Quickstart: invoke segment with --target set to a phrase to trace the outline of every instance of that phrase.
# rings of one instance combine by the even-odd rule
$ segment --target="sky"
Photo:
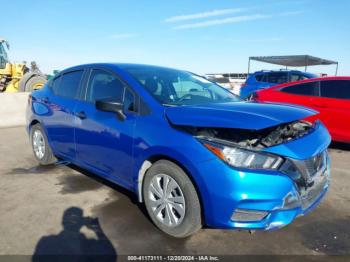
[[[333,60],[339,61],[339,75],[350,75],[350,0],[344,0],[175,0],[169,1],[159,0],[101,0],[97,1],[83,0],[27,0],[7,1],[1,0],[1,9],[10,11],[1,13],[0,37],[10,41],[10,50],[9,54],[11,61],[36,61],[41,69],[46,73],[79,64],[97,62],[123,62],[161,65],[183,69],[198,73],[247,72],[248,56],[307,54]],[[309,72],[335,74],[335,66],[310,67]],[[280,67],[254,61],[250,70],[275,69]]]

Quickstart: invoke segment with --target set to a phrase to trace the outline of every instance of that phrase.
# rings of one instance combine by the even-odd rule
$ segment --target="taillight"
[[[247,86],[246,82],[245,84],[244,82],[241,86],[241,88],[243,88]]]

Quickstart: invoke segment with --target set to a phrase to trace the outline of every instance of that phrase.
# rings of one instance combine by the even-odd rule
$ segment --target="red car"
[[[259,91],[255,94],[255,100],[262,102],[277,102],[295,104],[305,106],[314,109],[320,113],[319,117],[326,126],[331,134],[333,141],[336,141],[350,143],[350,77],[323,77],[282,84],[274,86],[270,88]]]

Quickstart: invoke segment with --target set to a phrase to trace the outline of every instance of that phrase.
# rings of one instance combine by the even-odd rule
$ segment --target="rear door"
[[[321,97],[318,103],[321,108],[322,106],[322,118],[324,122],[327,126],[333,138],[338,141],[350,141],[350,80],[327,80],[325,81],[321,81],[321,86],[320,93]]]
[[[45,118],[45,127],[50,140],[50,143],[54,154],[65,158],[72,159],[75,157],[74,130],[74,126],[73,122],[74,118],[73,114],[79,94],[84,70],[77,70],[75,71],[67,72],[56,77],[52,82],[50,87],[51,91],[49,96],[43,99],[50,109],[50,115]]]
[[[130,175],[133,169],[133,158],[132,151],[133,147],[135,122],[138,116],[137,109],[137,96],[115,73],[101,69],[93,69],[90,73],[89,79],[86,85],[86,90],[84,100],[79,102],[75,109],[75,136],[77,156],[77,162],[91,170],[95,170],[100,174],[121,184],[127,187],[131,187],[132,183],[132,178]],[[113,98],[117,102],[124,103],[124,112],[127,118],[123,120],[118,119],[116,113],[97,110],[95,104],[97,99]]]

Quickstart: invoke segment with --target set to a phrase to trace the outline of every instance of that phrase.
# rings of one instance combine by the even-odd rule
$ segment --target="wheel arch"
[[[37,124],[40,124],[40,121],[36,119],[34,119],[30,122],[29,127],[29,132],[33,126]]]
[[[200,202],[201,210],[202,221],[206,222],[205,221],[204,210],[205,207],[201,192],[199,189],[199,186],[197,182],[194,178],[192,173],[189,171],[191,170],[178,160],[170,156],[163,154],[158,154],[150,156],[145,160],[143,162],[138,170],[137,189],[137,194],[138,200],[141,204],[143,201],[143,188],[144,178],[146,174],[148,169],[156,162],[160,160],[167,160],[177,165],[184,171],[191,181],[197,193]]]
[[[51,146],[52,146],[51,139],[46,128],[39,119],[35,118],[33,119],[32,119],[27,127],[28,134],[30,135],[31,130],[34,125],[39,124],[40,124],[45,133],[47,139],[50,145]]]

